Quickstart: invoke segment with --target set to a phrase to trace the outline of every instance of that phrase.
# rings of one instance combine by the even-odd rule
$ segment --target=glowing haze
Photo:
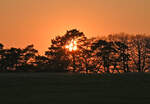
[[[145,33],[150,34],[150,0],[0,0],[0,42],[4,44],[7,47],[20,47],[22,48],[28,45],[33,43],[38,50],[42,53],[49,47],[51,38],[53,38],[57,35],[63,35],[67,29],[76,28],[83,32],[88,36],[96,36],[105,35],[111,33],[125,32],[130,33]]]

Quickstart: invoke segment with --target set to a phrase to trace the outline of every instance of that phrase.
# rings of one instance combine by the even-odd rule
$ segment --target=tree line
[[[3,44],[0,44],[0,71],[3,72],[39,72],[68,72],[91,73],[115,73],[138,72],[148,72],[150,69],[150,36],[143,34],[130,35],[125,33],[111,34],[104,37],[95,38],[95,37],[90,38],[86,37],[84,33],[77,30],[77,29],[73,29],[68,31],[62,36],[57,36],[53,39],[51,40],[51,44],[47,51],[46,50],[45,55],[39,55],[38,50],[34,49],[34,45],[29,45],[23,49],[19,48],[15,48],[5,49]],[[71,51],[67,48],[66,47],[73,39],[76,43],[77,50],[71,50]]]

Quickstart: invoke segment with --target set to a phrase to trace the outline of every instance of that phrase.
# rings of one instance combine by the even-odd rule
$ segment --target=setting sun
[[[77,42],[76,41],[72,39],[69,45],[66,45],[65,49],[66,48],[70,50],[68,51],[73,51],[77,50]]]
[[[30,103],[37,104],[61,104],[65,103],[80,104],[96,103],[101,104],[105,104],[109,103],[114,104],[140,104],[144,102],[150,104],[150,26],[150,0],[0,0],[0,80],[1,84],[0,89],[0,104],[21,103],[26,104]]]

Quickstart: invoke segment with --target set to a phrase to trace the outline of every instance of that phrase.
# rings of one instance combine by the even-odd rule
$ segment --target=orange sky
[[[129,33],[145,33],[150,34],[150,0],[0,0],[0,42],[4,44],[7,47],[13,46],[14,47],[20,47],[22,48],[28,45],[33,43],[38,50],[42,53],[49,47],[51,38],[55,37],[57,35],[63,35],[67,29],[77,28],[81,31],[85,32],[86,36],[95,36],[106,35],[110,33],[126,32]]]

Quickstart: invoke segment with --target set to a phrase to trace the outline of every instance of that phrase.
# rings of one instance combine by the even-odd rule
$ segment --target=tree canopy
[[[39,55],[38,50],[34,48],[34,45],[32,44],[22,49],[20,48],[15,48],[13,47],[7,50],[1,42],[0,47],[0,70],[1,72],[8,71],[30,71],[34,72],[38,71],[61,72],[68,72],[91,73],[115,73],[138,72],[145,72],[149,71],[150,67],[150,36],[141,34],[134,35],[130,35],[125,33],[113,34],[107,35],[106,37],[102,37],[98,38],[94,37],[89,38],[82,32],[76,29],[73,29],[68,31],[63,35],[59,35],[52,39],[47,51],[45,51],[45,55]]]

